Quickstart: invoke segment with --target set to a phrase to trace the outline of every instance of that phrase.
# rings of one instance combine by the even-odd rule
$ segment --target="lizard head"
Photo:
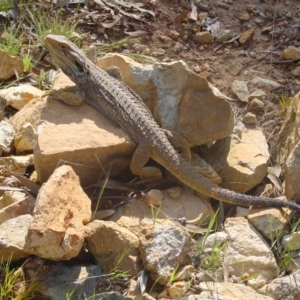
[[[69,76],[72,81],[76,81],[77,77],[89,71],[86,65],[87,59],[82,51],[74,44],[69,41],[66,37],[57,35],[50,35],[52,34],[46,36],[45,41],[45,45],[48,50],[52,56],[56,65],[68,76]]]

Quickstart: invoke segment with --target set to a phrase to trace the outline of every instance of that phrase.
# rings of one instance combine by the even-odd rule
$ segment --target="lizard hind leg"
[[[187,162],[191,163],[191,152],[190,150],[188,141],[178,133],[177,132],[165,129],[163,129],[164,132],[167,138],[174,148],[179,151],[182,156]]]
[[[148,161],[150,157],[150,147],[149,143],[145,140],[140,140],[138,145],[131,160],[130,169],[133,174],[137,175],[143,179],[160,180],[162,177],[162,173],[160,169],[155,167],[145,166],[145,165]]]
[[[201,159],[198,155],[194,154],[192,154],[190,150],[188,141],[178,133],[176,132],[164,129],[165,134],[168,139],[175,149],[179,151],[185,160],[191,164],[197,171],[199,173],[207,178],[212,182],[216,184],[220,184],[222,180],[217,173],[205,160]]]

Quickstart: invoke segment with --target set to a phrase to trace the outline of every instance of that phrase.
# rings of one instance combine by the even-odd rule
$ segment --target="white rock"
[[[12,124],[4,120],[3,119],[0,123],[0,154],[2,154],[2,152],[8,149],[11,145],[14,139],[15,135],[15,130]]]
[[[258,231],[244,218],[227,218],[225,222],[225,231],[229,236],[227,249],[224,252],[224,264],[226,264],[229,269],[229,274],[235,276],[244,278],[245,274],[248,277],[254,277],[260,275],[267,281],[272,279],[278,275],[278,267],[276,263],[276,260],[269,246]]]
[[[28,256],[28,252],[24,251],[25,242],[25,238],[27,234],[28,228],[32,219],[31,215],[25,214],[27,215],[22,215],[18,217],[8,220],[0,225],[0,244],[1,262],[7,262],[11,257],[13,262],[17,260]]]
[[[247,88],[247,83],[244,81],[238,80],[234,80],[231,86],[231,88],[233,92],[240,100],[244,102],[248,102],[249,95],[248,86]]]
[[[36,141],[36,132],[34,128],[31,123],[27,122],[22,126],[21,130],[17,132],[14,143],[17,153],[21,153],[26,152],[33,151]]]
[[[11,87],[0,91],[0,98],[5,99],[6,103],[14,108],[19,110],[23,107],[28,103],[36,99],[40,99],[44,94],[45,92],[38,89],[30,85],[26,84],[27,85],[19,85],[15,87]]]

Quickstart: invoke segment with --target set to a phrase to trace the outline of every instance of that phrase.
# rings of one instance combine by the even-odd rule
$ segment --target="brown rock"
[[[32,214],[35,204],[36,200],[32,195],[28,195],[27,197],[22,200],[18,202],[12,204],[0,210],[0,224],[1,224],[10,219],[15,218],[22,215],[28,214]]]
[[[115,215],[111,216],[109,220],[114,221],[119,225],[128,229],[137,235],[138,235],[141,229],[141,221],[145,218],[151,219],[155,218],[155,222],[160,223],[172,222],[171,219],[179,219],[184,217],[190,224],[200,224],[206,221],[207,219],[213,212],[211,207],[207,201],[207,197],[201,195],[197,196],[193,195],[191,191],[185,190],[181,190],[183,191],[176,194],[180,195],[175,199],[169,195],[167,191],[163,191],[163,196],[162,205],[153,212],[149,205],[142,201],[135,201],[135,202],[126,204],[118,208]]]
[[[209,32],[207,31],[203,31],[205,32],[200,32],[196,33],[195,40],[196,43],[201,44],[205,44],[212,43],[214,39],[213,35]]]
[[[25,248],[27,252],[38,255],[44,258],[55,260],[68,259],[77,256],[81,249],[84,242],[84,224],[90,221],[91,215],[91,202],[81,188],[80,183],[78,178],[70,166],[63,166],[58,168],[41,188],[38,195],[32,221],[27,235]]]
[[[255,28],[251,28],[243,32],[240,38],[239,39],[240,44],[244,45],[250,43],[252,40],[255,32]]]
[[[292,45],[290,45],[285,49],[284,50],[282,54],[281,53],[280,59],[285,60],[296,60],[300,59],[300,47],[296,47]]]
[[[0,51],[0,63],[1,61],[0,68],[0,81],[3,81],[11,77],[16,74],[21,75],[23,72],[23,61],[15,57],[10,56],[8,53],[4,51]]]
[[[28,103],[34,100],[40,101],[45,92],[28,84],[26,85],[22,85],[8,88],[0,91],[0,98],[4,99],[6,101],[7,105],[9,105],[19,110],[23,107]]]
[[[138,240],[137,236],[127,229],[119,226],[115,222],[95,220],[87,225],[85,228],[85,232],[88,250],[90,251],[104,272],[108,272],[117,271],[126,272],[132,276],[138,275],[139,269],[139,261]]]

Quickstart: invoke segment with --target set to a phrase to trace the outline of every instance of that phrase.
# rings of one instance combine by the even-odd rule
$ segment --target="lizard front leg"
[[[162,177],[162,173],[159,168],[153,167],[145,167],[145,165],[148,161],[150,157],[150,150],[151,148],[147,140],[143,140],[141,138],[132,158],[130,166],[130,169],[133,174],[137,175],[143,179],[147,179],[160,180]]]

